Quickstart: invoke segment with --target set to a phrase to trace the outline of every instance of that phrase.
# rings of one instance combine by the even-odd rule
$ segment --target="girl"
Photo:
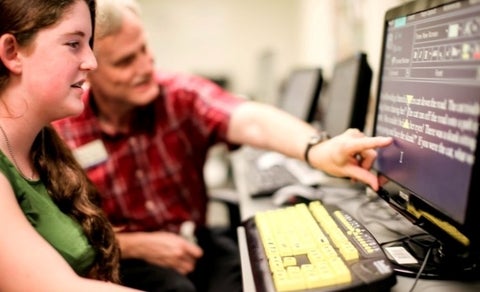
[[[111,227],[96,203],[97,193],[67,148],[49,125],[53,120],[81,113],[84,106],[80,98],[87,73],[96,68],[97,64],[91,49],[95,11],[95,0],[0,0],[0,229],[2,233],[0,241],[0,291],[126,291],[131,290],[113,283],[118,282],[118,269],[119,250]]]

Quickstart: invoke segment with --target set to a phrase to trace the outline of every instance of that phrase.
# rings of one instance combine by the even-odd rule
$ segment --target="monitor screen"
[[[303,68],[301,69],[297,69],[292,71],[287,80],[279,101],[279,107],[293,115],[305,121],[310,122],[313,120],[317,109],[317,104],[322,85],[322,71],[318,68]]]
[[[428,0],[411,2],[389,10],[385,16],[382,52],[373,135],[394,137],[394,143],[390,146],[379,150],[374,168],[378,173],[381,186],[379,194],[404,215],[433,235],[441,242],[442,252],[447,254],[449,248],[464,258],[458,262],[464,265],[465,253],[476,263],[480,247],[479,234],[475,226],[480,222],[480,206],[478,198],[479,152],[477,145],[479,137],[480,102],[480,1],[437,1]],[[466,268],[452,265],[445,273],[458,271]]]
[[[331,136],[339,135],[349,128],[356,128],[363,131],[369,102],[372,73],[371,69],[367,61],[367,55],[361,51],[335,64],[332,76],[325,91],[325,95],[320,99],[323,105],[320,124],[325,131]]]

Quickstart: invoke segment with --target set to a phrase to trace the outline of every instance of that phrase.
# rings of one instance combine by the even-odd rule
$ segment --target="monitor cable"
[[[418,272],[415,278],[414,283],[413,283],[411,288],[410,288],[409,292],[413,292],[423,271],[425,268],[431,253],[433,248],[433,246],[427,250],[427,251],[426,255]]]

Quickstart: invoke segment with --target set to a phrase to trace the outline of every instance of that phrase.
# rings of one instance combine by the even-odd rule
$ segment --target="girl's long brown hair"
[[[49,126],[44,128],[37,137],[32,147],[32,157],[41,179],[45,184],[52,198],[63,212],[70,215],[80,223],[89,241],[97,253],[95,262],[87,277],[119,283],[118,267],[119,259],[119,251],[114,232],[108,220],[100,208],[99,195],[97,190],[73,156],[70,150],[53,128]]]

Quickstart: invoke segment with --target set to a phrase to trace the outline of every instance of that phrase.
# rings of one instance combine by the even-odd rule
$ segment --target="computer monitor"
[[[385,13],[383,38],[373,135],[394,137],[393,145],[378,150],[378,156],[373,168],[378,175],[380,186],[378,194],[400,213],[427,232],[429,236],[416,240],[412,238],[399,242],[399,246],[418,259],[418,263],[401,264],[392,257],[398,272],[407,275],[426,277],[455,278],[471,277],[479,279],[480,232],[478,228],[480,220],[480,152],[479,147],[480,93],[480,1],[464,0],[427,0],[410,2],[391,9]],[[429,258],[421,274],[421,266],[428,254]]]
[[[289,75],[279,99],[279,107],[293,115],[307,122],[312,122],[316,113],[317,105],[323,82],[322,71],[320,68],[299,68],[293,70]]]
[[[372,71],[367,61],[367,55],[361,51],[336,63],[334,67],[333,73],[324,94],[321,99],[320,120],[321,127],[331,136],[339,135],[349,128],[356,128],[363,131],[364,129],[370,94],[370,90],[372,75]]]

